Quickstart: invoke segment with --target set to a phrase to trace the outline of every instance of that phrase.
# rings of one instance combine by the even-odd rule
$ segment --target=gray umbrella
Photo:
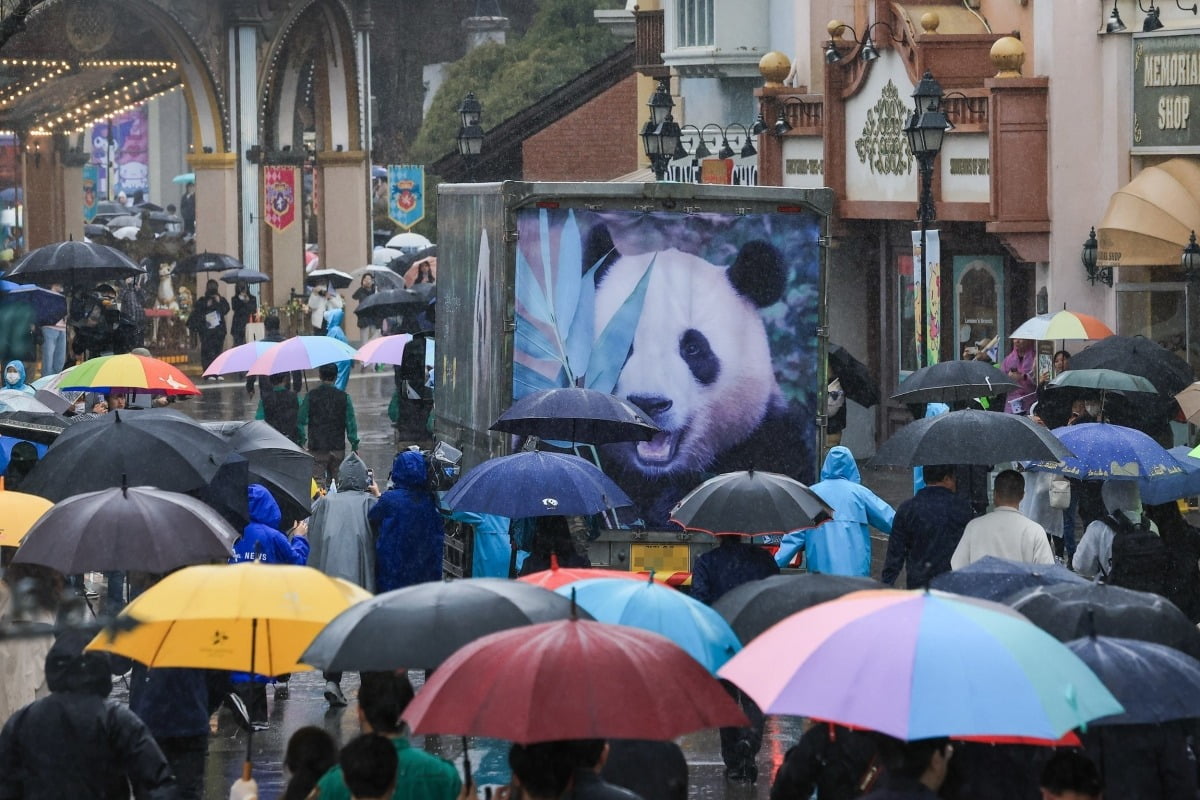
[[[1010,461],[1041,460],[1057,462],[1073,455],[1054,434],[1024,416],[987,411],[968,409],[948,413],[910,423],[884,443],[871,461],[872,466],[913,466],[947,464],[968,464],[989,465]]]
[[[916,370],[899,386],[899,391],[891,398],[904,403],[967,401],[979,397],[987,397],[1008,392],[1019,387],[993,366],[983,362],[962,360],[943,362]]]

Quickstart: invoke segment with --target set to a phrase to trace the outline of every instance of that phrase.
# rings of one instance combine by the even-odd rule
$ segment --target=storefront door
[[[998,353],[1000,358],[1005,354],[1003,320],[1005,319],[1003,258],[999,256],[955,256],[953,260],[955,343],[955,358],[975,358],[979,352]],[[998,360],[994,354],[992,360]]]

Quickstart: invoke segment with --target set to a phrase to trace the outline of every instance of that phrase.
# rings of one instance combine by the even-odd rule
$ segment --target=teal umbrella
[[[180,184],[195,183],[195,172],[190,172],[177,175],[171,181],[176,184]]]

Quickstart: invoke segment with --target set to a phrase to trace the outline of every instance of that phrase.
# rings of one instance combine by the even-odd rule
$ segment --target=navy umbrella
[[[1099,678],[1125,709],[1123,713],[1091,721],[1093,725],[1154,724],[1175,720],[1200,717],[1200,661],[1171,647],[1141,640],[1103,636],[1090,636],[1065,643]]]
[[[1173,456],[1147,434],[1132,428],[1108,423],[1080,423],[1054,429],[1053,433],[1070,451],[1067,455],[1053,459],[1037,459],[1027,467],[1032,470],[1052,472],[1083,480],[1128,480],[1141,479],[1158,480],[1183,473],[1183,468]]]
[[[555,388],[535,392],[517,400],[489,429],[522,436],[538,436],[544,439],[595,444],[602,444],[627,441],[648,441],[661,431],[639,408],[611,394],[583,388]]]
[[[1019,591],[1040,586],[1050,586],[1062,584],[1089,584],[1087,580],[1059,565],[1035,564],[1012,561],[991,556],[987,556],[965,567],[939,575],[930,582],[932,588],[967,596],[1000,602]]]
[[[34,312],[36,325],[50,325],[64,318],[67,312],[67,301],[64,295],[35,285],[27,284],[19,284],[0,279],[0,303],[20,303],[30,306]]]
[[[1140,496],[1144,505],[1154,505],[1171,502],[1181,498],[1200,495],[1200,460],[1189,455],[1193,449],[1185,444],[1168,450],[1178,463],[1182,471],[1155,478],[1140,478],[1138,482]]]
[[[562,515],[590,515],[633,504],[629,497],[597,467],[583,458],[573,455],[536,451],[526,451],[515,454],[491,459],[467,471],[456,485],[445,495],[444,504],[453,511],[470,511],[514,518]]]

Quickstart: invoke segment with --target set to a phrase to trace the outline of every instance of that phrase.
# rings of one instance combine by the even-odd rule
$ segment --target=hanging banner
[[[97,212],[98,199],[99,167],[95,164],[85,164],[82,169],[83,214],[85,222],[91,223]]]
[[[389,217],[401,227],[409,230],[424,218],[424,169],[422,165],[388,165],[388,179]]]
[[[268,225],[279,232],[286,229],[295,221],[296,210],[297,169],[293,166],[266,166],[264,170],[264,189],[265,193],[264,218]]]
[[[916,349],[920,354],[924,345],[924,358],[921,365],[926,366],[938,363],[940,355],[941,323],[940,239],[938,230],[927,230],[925,236],[926,252],[925,269],[921,270],[921,231],[912,231],[914,274],[914,310]],[[927,327],[929,341],[924,341],[922,328]],[[927,326],[919,324],[923,317],[927,320]]]

